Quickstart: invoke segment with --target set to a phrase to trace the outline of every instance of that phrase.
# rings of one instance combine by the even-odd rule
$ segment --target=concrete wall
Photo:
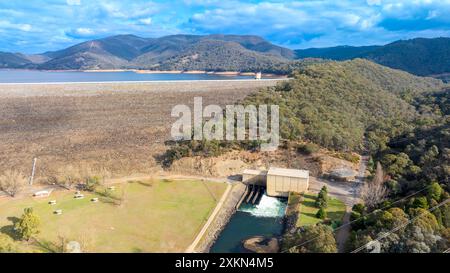
[[[265,186],[266,184],[266,175],[264,174],[254,175],[256,174],[243,174],[242,178],[242,182],[245,184],[252,184],[261,186]]]
[[[224,202],[222,207],[218,214],[214,218],[207,230],[204,236],[200,241],[193,252],[202,253],[208,253],[211,247],[222,231],[236,210],[235,208],[242,196],[245,191],[245,185],[241,183],[236,183],[233,187],[229,195]]]
[[[267,175],[267,193],[269,196],[280,197],[288,197],[290,191],[291,192],[302,193],[306,191],[309,187],[309,178],[303,178],[291,177],[275,175]]]

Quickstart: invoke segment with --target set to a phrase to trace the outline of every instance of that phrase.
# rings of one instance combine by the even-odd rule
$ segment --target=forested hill
[[[308,57],[329,59],[334,60],[348,60],[356,58],[364,58],[389,67],[403,70],[416,75],[424,76],[445,74],[450,72],[450,38],[435,38],[431,39],[419,38],[408,40],[401,40],[382,46],[364,46],[360,47],[342,46],[327,48],[316,48],[312,49],[296,50],[296,54],[298,58],[304,58]]]
[[[444,85],[441,81],[431,78],[422,78],[400,71],[384,67],[366,60],[357,59],[351,61],[314,64],[309,66],[294,74],[294,79],[270,89],[263,90],[247,98],[245,102],[249,104],[268,103],[279,105],[281,114],[280,127],[282,137],[288,139],[299,139],[313,142],[327,148],[341,150],[357,150],[362,148],[363,135],[367,132],[370,148],[374,150],[385,144],[389,137],[394,137],[414,128],[413,122],[419,115],[415,107],[402,98],[427,91],[442,89]]]
[[[29,58],[21,58],[21,54],[0,53],[0,67],[13,68],[24,68],[50,70],[56,70],[77,69],[81,70],[94,69],[133,69],[172,70],[253,71],[262,70],[276,72],[283,71],[294,62],[295,54],[292,50],[275,45],[258,36],[246,35],[183,35],[179,34],[155,38],[144,38],[133,35],[119,35],[88,41],[60,50],[34,55]]]

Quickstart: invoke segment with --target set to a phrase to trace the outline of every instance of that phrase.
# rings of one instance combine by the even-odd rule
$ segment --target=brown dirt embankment
[[[310,171],[311,176],[318,177],[337,168],[348,168],[356,170],[359,165],[348,161],[336,158],[321,152],[310,155],[302,155],[293,150],[288,150],[281,148],[271,153],[265,152],[233,151],[217,157],[204,158],[200,156],[183,158],[174,162],[170,168],[170,172],[187,175],[198,175],[214,177],[225,177],[242,173],[243,169],[267,169],[271,167],[293,168],[298,169],[305,169]]]
[[[165,151],[164,141],[169,138],[170,128],[175,119],[171,117],[172,107],[178,104],[186,104],[192,106],[194,97],[202,96],[204,105],[217,104],[222,105],[231,104],[262,87],[275,85],[277,81],[209,81],[185,82],[74,84],[28,84],[0,85],[0,172],[9,169],[16,169],[28,175],[30,171],[32,159],[37,156],[38,160],[36,173],[37,177],[43,177],[56,171],[63,166],[70,165],[88,164],[94,168],[106,167],[118,176],[139,173],[151,173],[158,166],[155,157]]]

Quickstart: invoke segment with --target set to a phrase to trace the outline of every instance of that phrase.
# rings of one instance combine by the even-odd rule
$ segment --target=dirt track
[[[175,119],[170,116],[171,108],[178,104],[192,105],[194,96],[203,96],[203,104],[231,104],[262,87],[276,85],[276,81],[244,81],[200,82],[130,83],[25,85],[0,85],[0,172],[9,168],[17,169],[28,175],[33,157],[38,157],[37,177],[57,171],[62,165],[87,163],[94,167],[106,167],[112,170],[118,175],[127,175],[135,173],[149,173],[156,165],[155,156],[162,153],[165,149],[163,143],[169,136],[170,126]]]

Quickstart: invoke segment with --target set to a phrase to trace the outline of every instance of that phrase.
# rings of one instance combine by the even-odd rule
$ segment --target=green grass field
[[[318,194],[304,194],[302,203],[300,209],[300,214],[297,222],[297,226],[303,226],[312,225],[318,223],[323,221],[317,217],[316,219],[316,214],[319,209],[315,206],[315,202]],[[326,210],[328,219],[332,221],[341,221],[345,213],[346,207],[344,203],[338,199],[329,197],[328,206]]]
[[[54,251],[55,243],[60,241],[59,237],[80,242],[86,251],[93,252],[182,252],[191,243],[214,208],[226,188],[226,184],[219,183],[183,180],[154,180],[150,181],[121,183],[115,187],[114,196],[123,198],[122,204],[113,204],[110,198],[103,197],[99,194],[85,193],[85,198],[78,200],[74,199],[74,192],[66,191],[53,192],[49,198],[29,198],[17,200],[8,198],[0,199],[0,231],[14,237],[12,228],[14,220],[21,216],[24,209],[32,206],[41,219],[41,233],[36,236],[36,242],[30,244],[20,241],[16,241],[19,250],[49,252]],[[63,215],[52,214],[55,209],[63,209]],[[99,197],[100,201],[96,203],[89,201],[93,197]],[[47,203],[51,200],[56,200],[57,204],[52,206]]]

